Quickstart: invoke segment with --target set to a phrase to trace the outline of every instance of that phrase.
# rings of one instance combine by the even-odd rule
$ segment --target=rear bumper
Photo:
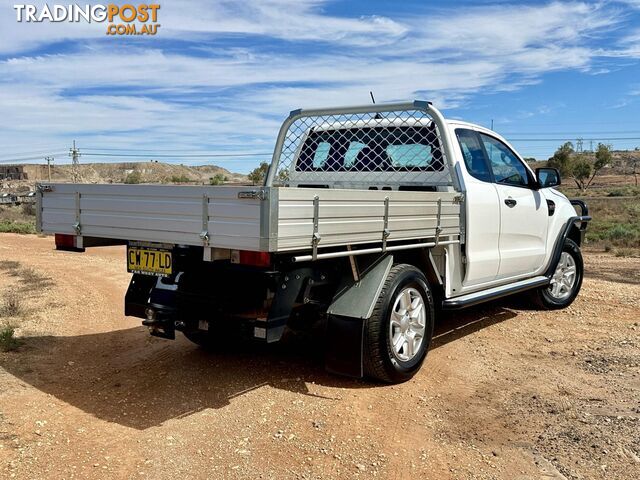
[[[160,278],[134,273],[125,298],[125,315],[149,320],[149,312],[153,313],[153,324],[164,330],[197,330],[201,321],[207,322],[212,330],[230,323],[240,326],[252,337],[269,343],[280,340],[294,308],[303,306],[314,301],[313,290],[327,284],[327,275],[307,267],[302,267],[281,271],[229,264],[221,265],[201,262],[183,269],[170,278]]]

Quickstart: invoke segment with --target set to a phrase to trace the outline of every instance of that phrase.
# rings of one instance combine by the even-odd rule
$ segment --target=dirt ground
[[[51,238],[0,234],[0,296],[16,290],[26,298],[19,321],[24,344],[16,351],[0,353],[0,478],[101,478],[189,479],[194,478],[311,478],[534,479],[575,478],[640,479],[640,260],[588,252],[583,292],[571,307],[560,312],[538,312],[517,298],[442,317],[436,327],[435,344],[423,368],[412,381],[392,387],[328,375],[323,369],[321,340],[298,336],[271,348],[237,347],[223,353],[205,353],[181,337],[174,341],[151,338],[137,319],[123,317],[123,297],[128,284],[122,247],[97,248],[82,254],[55,252]]]

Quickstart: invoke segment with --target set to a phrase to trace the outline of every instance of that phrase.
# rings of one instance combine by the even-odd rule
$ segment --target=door
[[[499,200],[500,216],[501,221],[499,242],[500,262],[497,278],[504,279],[533,273],[542,265],[545,257],[549,214],[546,201],[539,191],[532,188],[534,184],[533,176],[513,151],[502,141],[480,132],[480,137],[488,159]]]
[[[463,283],[464,287],[471,287],[494,281],[497,276],[500,262],[499,247],[500,221],[500,208],[497,190],[492,182],[492,178],[481,141],[477,133],[472,130],[460,128],[455,130],[467,174],[464,179],[466,186],[466,243],[465,247],[466,261],[466,269]]]

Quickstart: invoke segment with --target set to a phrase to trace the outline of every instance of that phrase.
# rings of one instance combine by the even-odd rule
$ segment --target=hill
[[[133,183],[169,183],[192,184],[209,184],[211,179],[218,176],[224,179],[224,183],[247,183],[246,175],[238,174],[214,165],[190,166],[157,162],[126,162],[124,163],[90,163],[80,165],[80,181],[84,183],[123,183],[129,181]],[[30,189],[38,182],[48,181],[48,171],[46,165],[38,165],[28,164],[22,166],[28,180],[5,180],[1,182],[1,189],[8,191],[22,191]],[[72,165],[52,165],[51,170],[51,182],[72,182]]]

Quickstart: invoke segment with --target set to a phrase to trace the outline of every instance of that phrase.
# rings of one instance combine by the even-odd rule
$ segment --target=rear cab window
[[[391,126],[389,127],[363,128],[349,128],[311,132],[302,145],[295,167],[295,171],[303,172],[316,171],[330,172],[373,171],[445,171],[444,160],[436,134],[434,126]]]

